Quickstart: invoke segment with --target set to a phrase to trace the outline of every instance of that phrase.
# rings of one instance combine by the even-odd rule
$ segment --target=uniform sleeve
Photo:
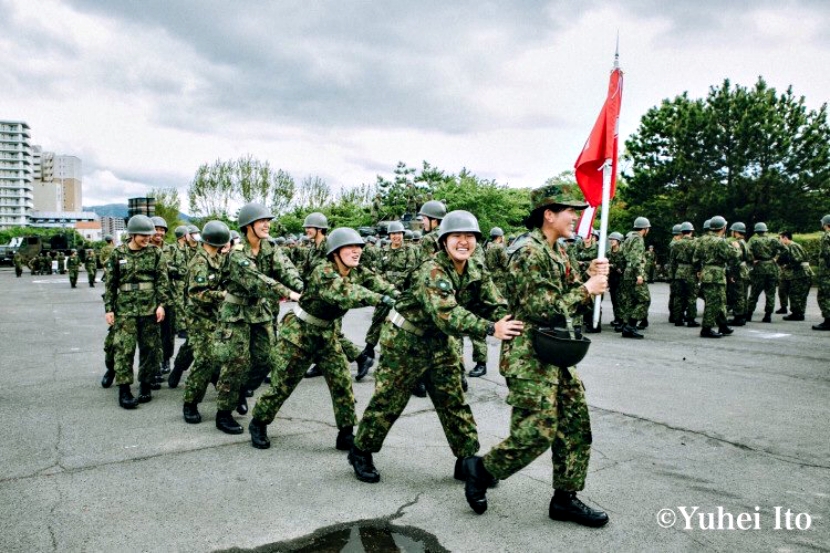
[[[157,304],[164,307],[170,306],[172,303],[172,297],[170,291],[170,283],[166,259],[166,256],[159,250],[156,268],[157,271],[156,284],[155,288],[156,292]]]
[[[297,268],[288,256],[284,253],[279,248],[275,248],[273,254],[273,268],[274,274],[270,276],[289,289],[296,292],[302,292],[304,288],[304,283]],[[287,297],[288,293],[283,295]]]
[[[632,239],[630,246],[625,253],[626,263],[627,267],[631,267],[635,278],[638,277],[644,277],[645,271],[645,248],[644,241],[640,238],[638,239]]]
[[[372,291],[362,285],[354,283],[336,274],[329,275],[327,274],[321,277],[322,281],[317,291],[321,299],[325,302],[344,310],[348,310],[353,308],[378,305],[381,301],[383,295]]]
[[[256,296],[274,299],[278,301],[282,297],[287,297],[291,291],[288,288],[260,272],[243,253],[232,250],[228,265],[229,270],[228,273],[230,280],[237,282],[243,287],[252,292]]]
[[[216,305],[224,299],[225,294],[224,290],[218,289],[212,289],[208,282],[209,269],[205,262],[195,257],[190,263],[188,267],[189,280],[188,283],[188,297],[194,302],[208,306]]]
[[[485,338],[488,320],[479,317],[459,304],[456,299],[454,287],[450,278],[439,264],[433,261],[424,266],[418,276],[416,295],[421,302],[427,314],[433,322],[443,333],[454,336],[467,335],[478,338]]]
[[[482,282],[480,295],[476,304],[476,311],[479,315],[484,317],[491,321],[496,321],[509,314],[508,305],[507,301],[493,281],[492,278],[485,276]]]
[[[118,264],[118,260],[120,256],[119,252],[115,249],[107,261],[106,271],[107,277],[105,281],[105,291],[103,295],[105,311],[105,313],[114,312],[120,278],[120,274],[117,269]]]
[[[399,293],[393,285],[387,281],[381,276],[370,269],[362,266],[358,267],[360,278],[360,285],[376,293],[383,295],[397,296]]]

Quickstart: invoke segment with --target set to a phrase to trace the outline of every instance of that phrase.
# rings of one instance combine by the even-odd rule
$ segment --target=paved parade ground
[[[546,514],[551,493],[550,458],[547,454],[488,493],[489,511],[475,516],[464,499],[463,484],[452,478],[454,461],[429,400],[413,398],[375,460],[382,482],[373,485],[357,482],[343,452],[334,449],[336,429],[324,379],[304,380],[269,429],[273,447],[264,451],[251,448],[248,434],[229,437],[214,428],[213,388],[200,408],[205,421],[187,426],[181,416],[182,387],[153,392],[153,401],[131,412],[117,407],[117,388],[102,389],[104,323],[100,284],[92,290],[82,274],[75,290],[62,275],[15,278],[11,268],[0,268],[0,352],[0,520],[0,552],[264,550],[387,551],[394,543],[404,551],[512,552],[583,551],[830,551],[830,333],[810,330],[820,319],[812,290],[805,322],[785,322],[776,314],[772,324],[752,323],[719,340],[701,340],[697,330],[667,324],[667,284],[652,284],[651,324],[644,340],[624,340],[606,325],[580,367],[591,409],[594,448],[583,500],[608,512],[611,522],[599,530],[549,520]],[[509,409],[504,402],[507,389],[497,370],[498,344],[491,340],[487,376],[471,380],[468,398],[477,420],[483,453],[508,434]],[[348,313],[343,331],[361,347],[371,308]],[[354,387],[361,414],[373,390],[372,374]],[[605,323],[610,320],[610,303],[606,300]],[[250,417],[236,417],[246,428]]]

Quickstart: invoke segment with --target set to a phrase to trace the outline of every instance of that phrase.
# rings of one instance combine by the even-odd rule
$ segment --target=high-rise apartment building
[[[61,207],[63,211],[82,211],[82,164],[80,159],[75,156],[61,155],[54,155],[54,182],[61,187],[62,206]]]
[[[27,225],[29,213],[33,210],[33,164],[30,137],[30,128],[25,122],[0,120],[0,229],[4,229]]]
[[[82,167],[81,160],[76,156],[58,155],[52,152],[42,151],[41,146],[35,145],[32,148],[33,174],[33,193],[34,209],[40,211],[57,212],[64,211],[73,212],[82,210]]]

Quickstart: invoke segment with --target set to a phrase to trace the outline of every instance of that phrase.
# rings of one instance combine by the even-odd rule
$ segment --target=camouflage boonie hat
[[[583,195],[577,184],[551,184],[532,190],[530,194],[531,212],[541,208],[553,205],[561,205],[581,209],[587,208],[588,204],[584,199]]]

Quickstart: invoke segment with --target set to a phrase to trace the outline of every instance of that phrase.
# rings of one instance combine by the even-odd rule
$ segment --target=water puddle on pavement
[[[321,529],[308,536],[285,542],[279,542],[262,546],[249,551],[260,553],[292,552],[299,553],[447,553],[450,551],[439,544],[436,537],[418,528],[394,526],[380,521],[376,523],[365,521],[357,524],[341,525]]]

